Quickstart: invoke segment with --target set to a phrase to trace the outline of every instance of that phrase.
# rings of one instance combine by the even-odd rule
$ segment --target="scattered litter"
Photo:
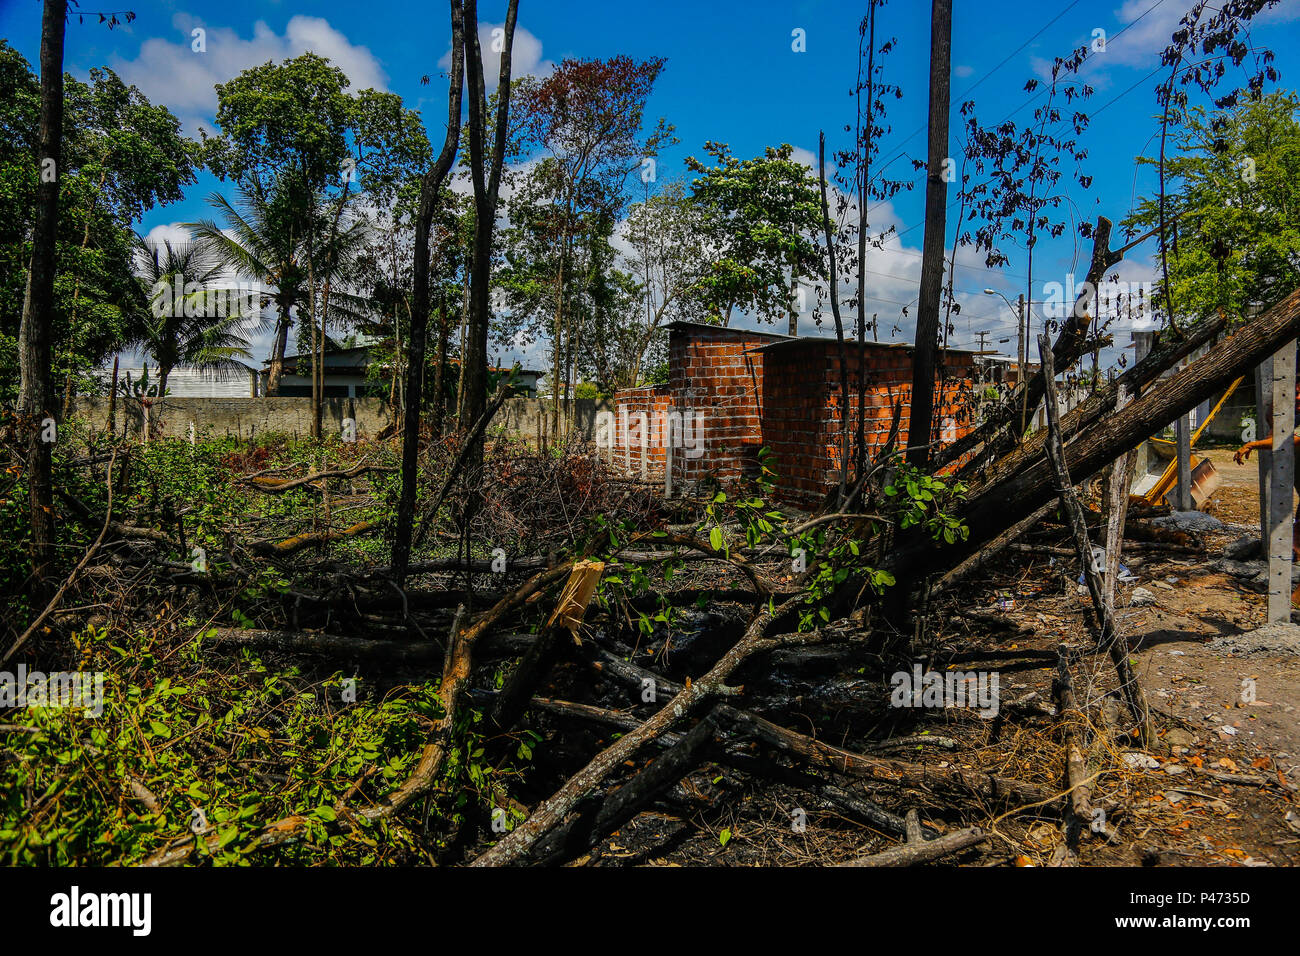
[[[1139,769],[1157,769],[1160,765],[1158,760],[1146,754],[1135,752],[1130,752],[1123,755],[1123,760],[1127,766]]]
[[[1238,730],[1234,727],[1226,725],[1218,727],[1218,732],[1232,736],[1237,734]]]
[[[1130,607],[1141,607],[1153,605],[1157,602],[1153,592],[1143,587],[1135,587],[1130,596]]]
[[[1176,805],[1186,799],[1186,796],[1174,790],[1169,790],[1164,792],[1165,799],[1172,805]]]

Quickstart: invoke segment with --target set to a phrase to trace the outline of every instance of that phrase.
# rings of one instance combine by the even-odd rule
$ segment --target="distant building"
[[[237,368],[223,371],[213,371],[183,368],[176,368],[169,372],[167,386],[168,394],[173,397],[200,398],[206,397],[223,398],[255,397],[262,393],[256,369],[243,363],[236,363]],[[144,376],[145,370],[142,364],[119,364],[118,373],[119,385],[126,383],[129,377],[132,382],[139,382]],[[111,386],[113,368],[109,366],[95,372],[95,378],[101,381],[106,392]],[[155,365],[149,364],[148,375],[150,383],[156,385],[159,371]]]
[[[372,363],[372,346],[358,346],[349,348],[326,350],[324,357],[324,397],[363,397],[369,384],[368,370]],[[282,397],[312,397],[312,355],[294,355],[284,356],[281,381],[277,396]],[[261,376],[264,388],[269,379],[270,358],[264,361]]]
[[[324,358],[324,397],[363,397],[376,381],[369,377],[369,370],[374,363],[373,346],[365,345],[348,348],[326,350]],[[282,397],[308,397],[312,396],[311,355],[290,355],[284,357],[284,367],[278,394]],[[524,397],[536,397],[538,379],[545,373],[535,370],[521,370],[518,393]],[[269,376],[270,359],[266,359],[261,374],[264,392]],[[391,374],[390,364],[381,362],[381,379],[386,381]],[[491,368],[491,372],[498,375],[509,372],[510,368]],[[448,364],[453,368],[459,370],[459,359],[451,358]]]

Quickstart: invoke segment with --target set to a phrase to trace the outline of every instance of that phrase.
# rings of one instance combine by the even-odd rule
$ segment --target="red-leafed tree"
[[[672,128],[661,117],[647,134],[642,132],[646,103],[666,61],[660,57],[639,61],[623,55],[604,60],[566,60],[546,79],[524,79],[517,90],[522,148],[541,158],[531,174],[530,194],[542,202],[533,202],[530,227],[547,234],[555,254],[549,268],[553,279],[551,338],[553,358],[553,436],[559,432],[561,382],[571,382],[579,326],[571,321],[566,310],[566,280],[571,280],[574,243],[586,224],[604,217],[617,218],[628,199],[624,188],[634,170],[653,178],[653,160],[662,148],[673,143]]]

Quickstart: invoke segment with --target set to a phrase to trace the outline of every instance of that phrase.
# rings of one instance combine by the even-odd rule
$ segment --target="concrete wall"
[[[551,399],[523,398],[513,398],[505,401],[489,428],[536,443],[539,432],[544,431],[549,440],[550,431],[549,426],[552,404]],[[611,409],[604,400],[578,399],[571,402],[561,402],[563,408],[572,405],[572,433],[589,440],[595,437],[598,412]]]
[[[163,437],[188,438],[191,421],[198,434],[233,435],[247,440],[268,432],[306,438],[311,434],[312,408],[310,397],[222,398],[195,398],[169,397],[154,404],[149,413],[156,433]],[[325,434],[341,434],[344,417],[354,418],[357,439],[374,438],[391,420],[391,411],[381,398],[326,398],[323,408],[322,426]],[[505,401],[491,427],[535,442],[540,423],[548,422],[549,400],[518,398]],[[595,436],[597,412],[609,408],[603,401],[578,400],[574,403],[573,432],[589,439]],[[100,427],[107,421],[108,399],[103,397],[81,397],[74,400],[73,417]],[[142,412],[139,401],[119,400],[117,406],[117,427],[138,436],[141,432]]]
[[[191,422],[198,434],[229,435],[248,440],[267,432],[305,438],[311,434],[312,404],[309,398],[283,397],[249,398],[193,398],[169,397],[155,403],[148,411],[156,433],[163,437],[188,438]],[[389,421],[389,410],[380,398],[330,398],[325,400],[322,412],[322,429],[325,434],[342,434],[344,417],[354,418],[357,439],[374,438]],[[81,397],[74,401],[74,417],[101,426],[107,419],[108,399],[103,397]],[[143,416],[140,402],[120,399],[117,405],[117,426],[120,432],[124,427],[133,435],[140,434]]]

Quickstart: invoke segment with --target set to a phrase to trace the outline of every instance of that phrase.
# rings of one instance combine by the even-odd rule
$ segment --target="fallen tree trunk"
[[[1146,356],[1112,382],[1092,393],[1084,401],[1061,417],[1059,422],[1063,441],[1068,443],[1077,435],[1102,421],[1122,406],[1121,396],[1139,395],[1163,374],[1192,352],[1217,338],[1227,327],[1226,317],[1220,312],[1197,323],[1184,338],[1163,341]],[[988,472],[978,477],[981,485],[1001,480],[1040,460],[1045,453],[1046,430],[1039,430],[1014,449],[988,465]],[[973,463],[958,470],[961,476],[971,481],[976,467]],[[976,461],[987,461],[983,455]]]
[[[491,712],[491,720],[498,732],[509,731],[522,715],[535,688],[543,680],[558,656],[560,641],[565,638],[578,640],[578,630],[604,569],[604,563],[592,561],[579,561],[574,564],[568,581],[550,618],[508,679]]]
[[[716,695],[728,692],[724,682],[736,668],[753,655],[782,646],[815,642],[821,639],[820,632],[790,633],[769,637],[764,634],[765,629],[775,621],[784,619],[797,609],[802,599],[793,598],[772,610],[764,610],[755,617],[740,640],[698,681],[689,686],[635,730],[618,739],[575,774],[554,794],[538,806],[530,817],[491,849],[473,861],[472,866],[508,865],[523,861],[536,841],[561,824],[566,816],[617,767],[637,753],[641,747],[687,716],[694,707]]]
[[[987,840],[989,835],[977,827],[957,831],[929,841],[911,841],[878,854],[859,858],[840,865],[854,867],[877,867],[908,866],[931,861],[957,852]]]
[[[711,714],[707,714],[673,746],[650,762],[646,767],[608,796],[594,811],[580,815],[549,833],[536,844],[529,856],[540,865],[553,864],[584,851],[621,826],[653,801],[658,794],[671,787],[692,770],[708,746],[713,743],[718,730]]]
[[[1112,222],[1105,217],[1099,216],[1093,234],[1093,251],[1088,271],[1072,309],[1061,324],[1059,334],[1052,348],[1055,365],[1063,369],[1070,367],[1084,354],[1087,344],[1087,331],[1091,321],[1090,311],[1095,313],[1097,289],[1107,270],[1120,261],[1128,250],[1154,233],[1150,232],[1117,250],[1109,249]],[[1020,423],[1027,412],[1036,409],[1045,392],[1045,383],[1041,373],[1027,378],[999,405],[989,412],[984,422],[976,429],[935,456],[934,465],[936,469],[957,459],[982,444],[993,456],[1005,452],[1021,433],[1011,425]]]
[[[244,483],[257,490],[268,494],[281,493],[303,486],[311,486],[313,490],[321,490],[312,484],[317,481],[332,478],[351,479],[370,472],[383,473],[391,473],[399,470],[394,466],[366,465],[363,460],[351,469],[343,470],[323,470],[294,479],[284,480],[268,477],[250,476],[243,479]]]
[[[1049,802],[1053,794],[1033,784],[982,772],[950,767],[941,769],[894,759],[874,757],[842,749],[783,727],[754,713],[723,703],[713,709],[717,718],[734,731],[747,735],[808,765],[883,783],[925,791],[978,798],[995,803],[1009,802],[1022,805]],[[595,652],[599,670],[608,673],[633,687],[641,686],[646,679],[655,680],[657,690],[665,694],[677,694],[685,690],[682,686],[620,659],[603,649]]]
[[[1068,469],[1075,476],[1090,476],[1211,396],[1300,334],[1300,291],[1295,292],[1262,315],[1216,345],[1176,375],[1076,437],[1065,449]],[[881,558],[881,565],[899,577],[956,566],[1020,519],[1034,512],[1056,496],[1056,480],[1050,463],[1045,456],[1024,469],[982,487],[958,512],[970,530],[968,540],[938,549],[927,541],[905,542]]]
[[[380,527],[381,522],[368,520],[356,523],[342,530],[305,533],[279,541],[258,541],[250,544],[249,550],[256,554],[271,556],[288,556],[306,548],[322,545],[330,541],[362,534]]]
[[[231,628],[214,628],[204,634],[203,643],[231,647],[256,647],[287,654],[306,655],[345,660],[373,660],[397,663],[420,663],[441,660],[445,652],[445,641],[409,641],[351,637],[334,634],[279,630]],[[533,644],[536,635],[522,633],[490,634],[484,641],[484,646],[494,652],[510,654],[524,652]]]

